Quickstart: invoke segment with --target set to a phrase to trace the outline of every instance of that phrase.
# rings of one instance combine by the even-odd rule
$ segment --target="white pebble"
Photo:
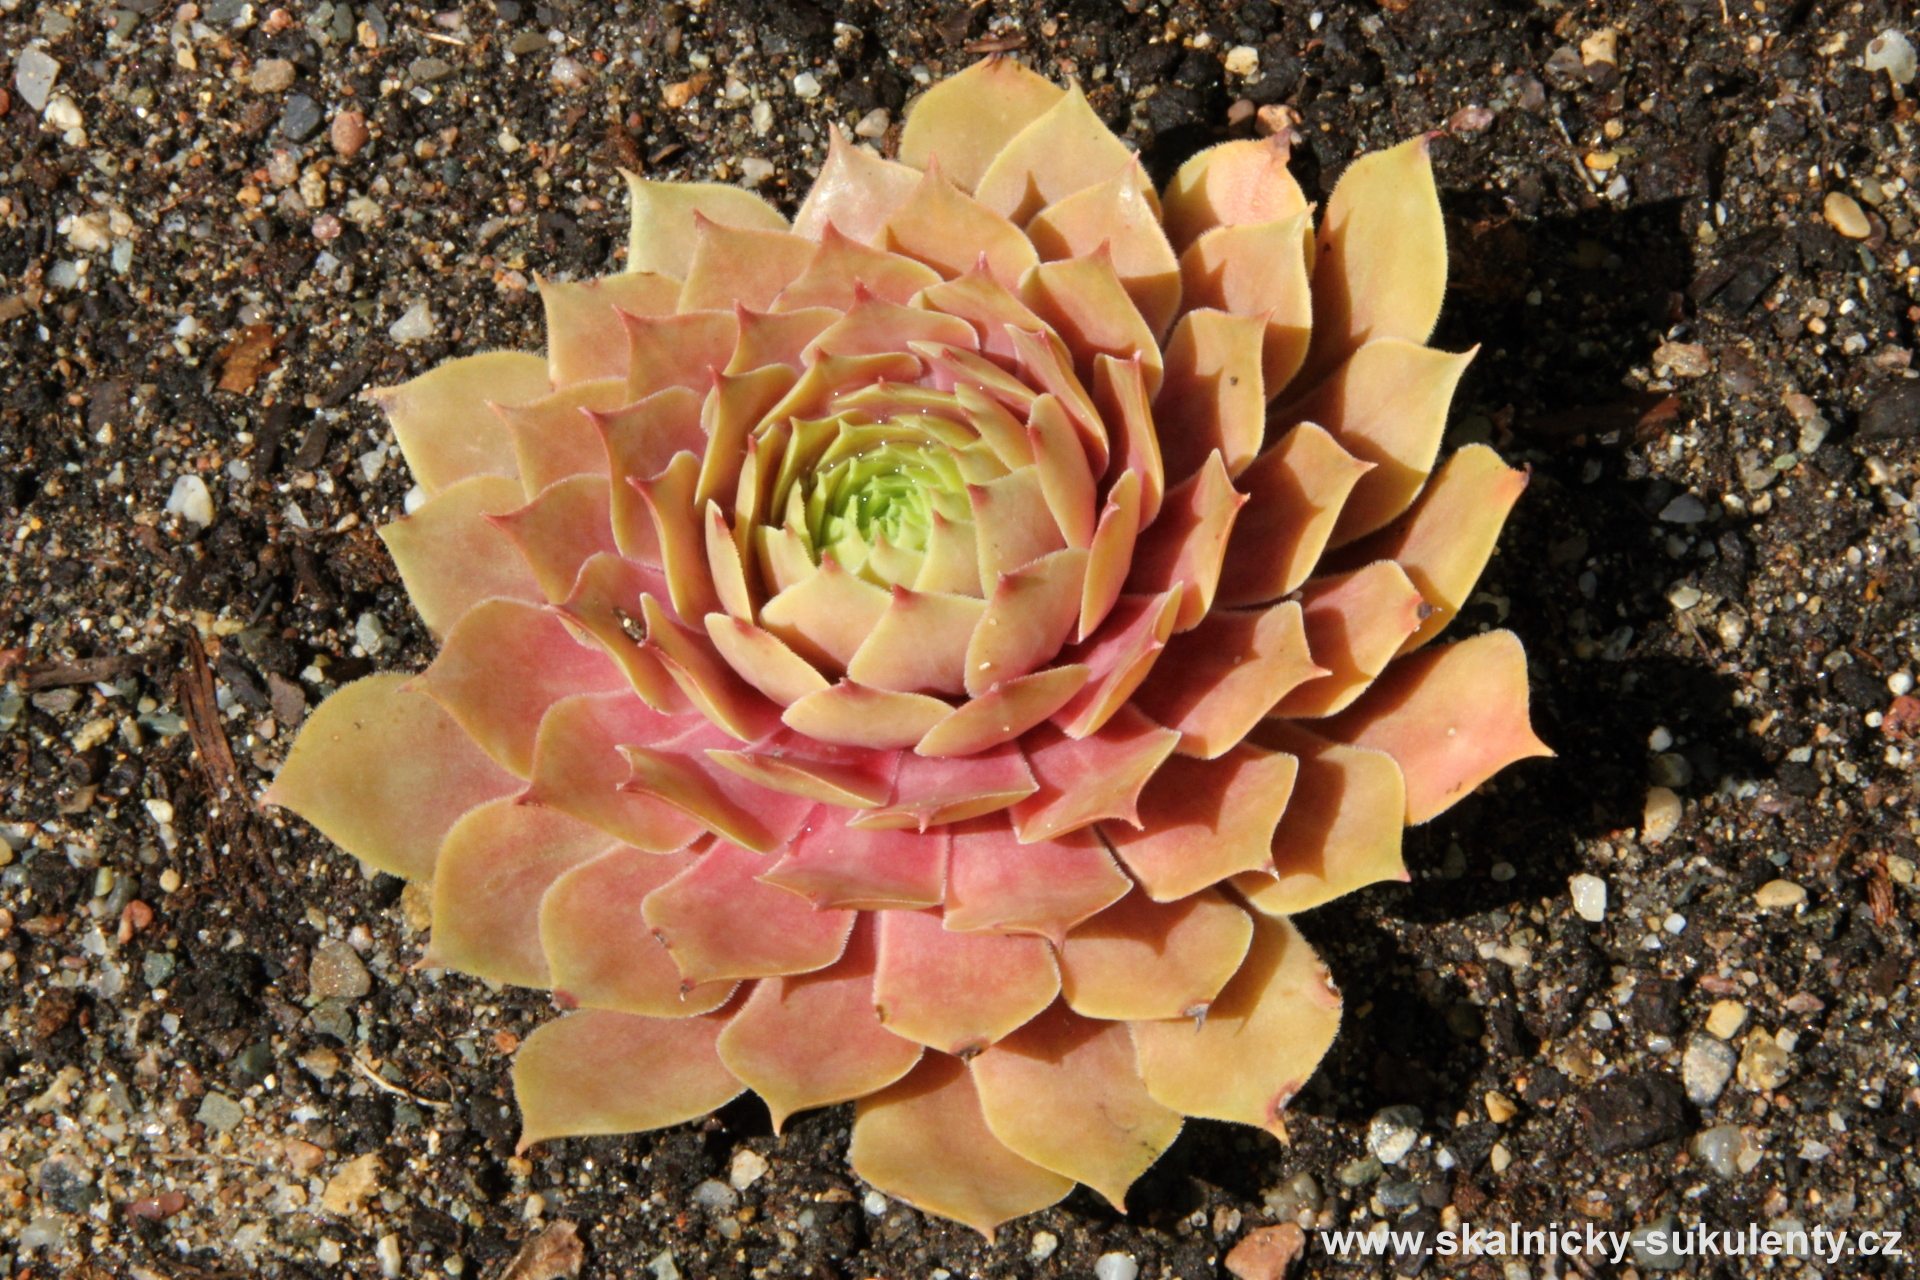
[[[803,100],[811,100],[818,97],[822,93],[822,88],[817,77],[812,72],[802,72],[794,77],[792,84],[795,94]]]
[[[1228,74],[1246,79],[1256,74],[1259,68],[1259,54],[1255,48],[1245,45],[1240,45],[1229,50],[1225,56],[1224,67]]]
[[[371,612],[363,612],[356,620],[354,631],[356,644],[369,656],[379,653],[386,645],[387,637],[376,615]]]
[[[1672,747],[1674,740],[1670,731],[1663,726],[1656,726],[1649,735],[1648,742],[1649,749],[1657,753],[1667,751]]]
[[[1657,845],[1673,834],[1682,817],[1682,805],[1677,793],[1665,786],[1655,786],[1648,790],[1644,804],[1641,837],[1644,842]]]
[[[1910,672],[1900,671],[1890,675],[1887,681],[1889,690],[1896,696],[1904,696],[1911,692],[1914,687],[1914,677]]]
[[[1608,904],[1608,891],[1606,882],[1599,877],[1588,873],[1578,873],[1568,879],[1575,913],[1584,920],[1595,923],[1604,920]]]
[[[742,184],[750,188],[762,185],[772,178],[776,170],[773,163],[761,157],[745,157],[740,162]]]
[[[42,111],[46,106],[51,89],[61,70],[60,63],[38,48],[30,47],[20,53],[15,68],[14,83],[28,107],[36,112]]]
[[[769,1169],[768,1161],[756,1151],[744,1148],[733,1156],[729,1171],[729,1182],[735,1190],[745,1190],[764,1175]]]
[[[863,1207],[870,1216],[881,1216],[887,1211],[888,1202],[885,1196],[877,1191],[870,1190],[863,1198]]]
[[[213,500],[206,484],[197,474],[183,474],[176,479],[164,509],[169,513],[178,515],[186,522],[201,528],[210,526],[214,518]]]
[[[855,125],[854,132],[857,137],[870,140],[883,138],[891,122],[890,112],[884,107],[876,107],[865,115]]]
[[[397,1280],[401,1273],[403,1258],[397,1233],[390,1233],[380,1237],[376,1245],[376,1254],[382,1275],[389,1280]]]
[[[1059,1246],[1059,1239],[1055,1234],[1043,1230],[1035,1233],[1031,1240],[1028,1256],[1030,1261],[1041,1262],[1052,1256]]]
[[[53,98],[48,102],[44,112],[47,123],[65,132],[80,129],[84,123],[84,118],[80,110],[70,97],[62,95]]]
[[[1100,1255],[1095,1263],[1094,1272],[1097,1280],[1135,1280],[1139,1273],[1138,1264],[1132,1256],[1117,1252]]]
[[[437,327],[437,320],[426,302],[418,302],[409,307],[389,329],[390,337],[397,342],[408,343],[425,340],[433,335]]]
[[[1869,72],[1885,70],[1895,84],[1904,86],[1913,82],[1920,67],[1914,47],[1906,35],[1897,30],[1889,29],[1882,32],[1869,41],[1862,59],[1862,67]]]

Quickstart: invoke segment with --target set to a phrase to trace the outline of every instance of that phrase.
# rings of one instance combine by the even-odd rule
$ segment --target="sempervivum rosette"
[[[1524,480],[1483,446],[1463,448],[1432,474],[1451,391],[1468,358],[1425,347],[1444,289],[1445,243],[1423,140],[1356,161],[1315,223],[1278,142],[1234,141],[1196,156],[1161,193],[1083,99],[1008,61],[987,61],[930,90],[907,119],[896,162],[836,140],[794,221],[737,187],[634,181],[630,272],[587,284],[544,284],[549,352],[458,359],[380,397],[428,501],[383,532],[411,597],[443,648],[423,676],[377,675],[342,688],[312,715],[270,794],[372,866],[433,884],[432,963],[553,992],[568,1012],[527,1039],[513,1069],[527,1140],[669,1126],[753,1089],[775,1114],[857,1098],[851,1160],[874,1186],[984,1230],[1088,1183],[1115,1203],[1193,1115],[1272,1129],[1336,1034],[1341,1002],[1288,915],[1375,881],[1402,877],[1401,828],[1430,818],[1508,762],[1543,750],[1528,726],[1524,655],[1510,633],[1427,645],[1465,599]]]

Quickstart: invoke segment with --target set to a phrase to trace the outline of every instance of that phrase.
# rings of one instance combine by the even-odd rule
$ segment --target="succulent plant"
[[[542,283],[548,352],[471,355],[379,395],[426,502],[382,531],[413,603],[442,647],[424,674],[378,674],[342,687],[312,714],[269,793],[371,867],[432,884],[431,964],[552,992],[567,1011],[526,1039],[512,1069],[527,1142],[675,1125],[752,1089],[774,1116],[853,1099],[852,1167],[878,1189],[985,1231],[1087,1184],[1115,1203],[1195,1115],[1283,1131],[1283,1112],[1337,1034],[1341,999],[1289,915],[1404,872],[1400,838],[1510,762],[1546,751],[1528,726],[1525,656],[1509,632],[1429,644],[1467,598],[1526,479],[1478,444],[1434,467],[1452,391],[1470,357],[1425,346],[1443,298],[1446,246],[1424,139],[1354,161],[1316,224],[1279,139],[1230,141],[1198,154],[1160,192],[1083,98],[1007,60],[987,60],[931,88],[907,117],[895,161],[834,138],[824,168],[792,221],[743,188],[633,179],[629,270],[591,283]]]

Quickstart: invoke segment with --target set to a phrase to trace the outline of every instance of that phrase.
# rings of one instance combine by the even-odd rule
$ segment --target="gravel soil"
[[[861,4],[315,3],[0,2],[0,1274],[39,1278],[404,1277],[1208,1277],[1259,1226],[1818,1225],[1906,1232],[1907,1258],[1776,1264],[1784,1275],[1910,1276],[1920,1242],[1916,968],[1920,621],[1920,382],[1915,376],[1920,197],[1911,10],[1895,0],[1451,0]],[[1196,1123],[1117,1214],[1085,1191],[985,1241],[873,1194],[847,1170],[848,1108],[807,1115],[776,1138],[757,1103],[660,1134],[554,1144],[516,1159],[508,1055],[548,1013],[543,998],[419,968],[422,903],[254,804],[308,706],[359,673],[423,665],[430,649],[372,529],[399,512],[410,482],[380,418],[355,395],[468,351],[540,343],[534,274],[581,278],[620,266],[626,214],[615,170],[752,183],[791,209],[823,155],[829,121],[888,146],[918,84],[1008,49],[1052,75],[1073,75],[1161,177],[1210,140],[1294,126],[1302,182],[1320,193],[1356,153],[1432,129],[1455,261],[1440,344],[1479,347],[1452,429],[1532,466],[1532,484],[1461,627],[1513,626],[1531,650],[1538,726],[1559,757],[1519,767],[1409,840],[1413,883],[1371,890],[1304,919],[1348,997],[1343,1037],[1294,1112],[1292,1142]],[[1296,1274],[1648,1275],[1668,1260],[1331,1259],[1313,1245]],[[1760,1263],[1689,1260],[1679,1274],[1744,1277]]]

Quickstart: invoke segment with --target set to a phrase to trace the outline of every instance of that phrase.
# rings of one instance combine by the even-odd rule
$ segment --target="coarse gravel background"
[[[0,1274],[24,1277],[858,1277],[1214,1277],[1243,1236],[1264,1225],[1804,1224],[1906,1231],[1909,1257],[1781,1269],[1784,1275],[1911,1276],[1920,1236],[1920,1077],[1916,1076],[1920,390],[1914,371],[1920,181],[1909,7],[1889,0],[1275,3],[619,4],[59,3],[0,0]],[[1348,996],[1344,1035],[1294,1112],[1292,1143],[1199,1123],[1136,1189],[1126,1218],[1084,1191],[983,1241],[873,1194],[846,1169],[847,1107],[804,1116],[777,1138],[754,1102],[660,1135],[559,1143],[515,1159],[508,1054],[546,1014],[543,997],[417,969],[422,903],[252,804],[309,705],[361,672],[422,666],[430,652],[372,529],[399,512],[410,482],[379,416],[354,396],[465,352],[540,343],[535,274],[578,278],[619,267],[626,219],[616,171],[746,182],[793,208],[836,122],[885,148],[917,87],[996,49],[1082,85],[1161,177],[1209,141],[1292,125],[1303,183],[1320,193],[1356,153],[1434,129],[1455,280],[1439,343],[1482,347],[1456,402],[1455,439],[1490,439],[1534,476],[1463,629],[1503,622],[1530,646],[1538,726],[1559,759],[1523,765],[1409,840],[1413,884],[1374,889],[1303,920]],[[1546,1276],[1546,1264],[1414,1257],[1344,1264],[1309,1249],[1302,1273]],[[1702,1277],[1758,1274],[1741,1261],[1683,1266]],[[1551,1274],[1647,1275],[1641,1260]]]

